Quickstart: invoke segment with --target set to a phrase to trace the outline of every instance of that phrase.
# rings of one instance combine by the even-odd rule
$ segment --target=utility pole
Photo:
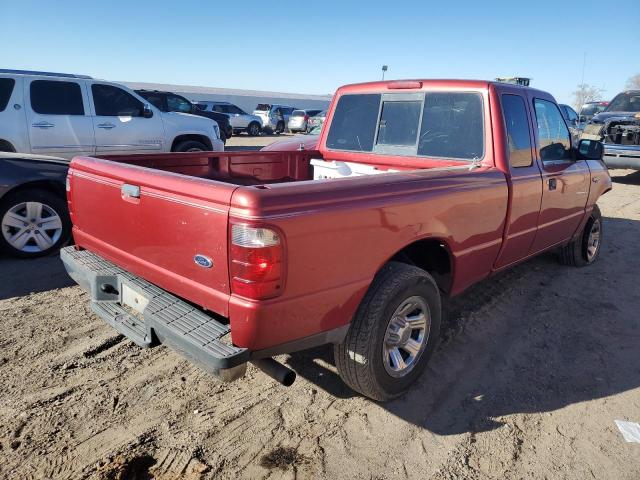
[[[585,51],[583,54],[583,62],[582,73],[581,84],[579,85],[583,86],[584,84],[585,67],[586,63],[586,58],[587,54]]]
[[[386,73],[388,69],[388,65],[382,65],[382,81],[384,81],[385,75],[385,71]]]

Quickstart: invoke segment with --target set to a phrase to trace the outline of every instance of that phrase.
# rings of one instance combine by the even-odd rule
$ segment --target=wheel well
[[[434,279],[440,290],[448,294],[451,288],[452,274],[452,257],[448,248],[442,241],[435,239],[427,239],[417,241],[405,247],[393,256],[389,261],[396,261],[414,265],[428,272]]]
[[[16,152],[16,151],[13,145],[9,142],[5,140],[1,139],[0,140],[0,151],[3,152]]]
[[[66,195],[65,191],[64,186],[56,182],[44,180],[39,180],[18,185],[13,188],[5,193],[3,199],[10,195],[14,194],[21,191],[35,188],[48,191],[63,199],[66,199]]]
[[[186,141],[196,141],[202,143],[210,150],[212,150],[212,144],[210,139],[204,135],[188,134],[186,135],[181,135],[175,138],[173,142],[171,147],[171,151],[175,151],[176,146],[180,143]]]

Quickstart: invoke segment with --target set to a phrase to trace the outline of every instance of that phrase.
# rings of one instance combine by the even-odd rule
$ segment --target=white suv
[[[98,80],[86,76],[10,70],[0,70],[0,151],[9,151],[52,155],[70,158],[77,155],[202,151],[224,151],[224,145],[220,138],[218,124],[213,120],[188,114],[175,112],[162,112],[127,87],[115,83]]]
[[[245,131],[249,136],[256,136],[260,134],[262,129],[262,121],[260,117],[256,115],[252,115],[247,113],[235,105],[228,102],[208,101],[195,101],[196,108],[203,111],[207,111],[223,113],[228,115],[234,134]]]

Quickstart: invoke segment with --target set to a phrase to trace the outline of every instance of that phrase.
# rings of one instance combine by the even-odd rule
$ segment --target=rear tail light
[[[269,228],[251,226],[244,224],[233,224],[231,229],[230,262],[231,293],[247,298],[259,300],[273,297],[282,293],[284,276],[283,256],[283,245],[281,237],[276,231]]]

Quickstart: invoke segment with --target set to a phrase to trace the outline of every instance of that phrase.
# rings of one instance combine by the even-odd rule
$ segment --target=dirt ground
[[[605,218],[605,237],[601,259],[584,270],[559,266],[553,254],[546,254],[481,283],[451,302],[441,343],[423,377],[405,397],[385,405],[359,397],[342,384],[333,365],[331,349],[322,348],[280,358],[299,373],[297,383],[286,389],[251,366],[245,379],[223,385],[163,346],[145,351],[122,338],[89,311],[88,295],[70,281],[56,256],[27,262],[0,256],[0,478],[147,479],[252,478],[409,479],[524,479],[640,479],[640,444],[625,443],[614,423],[616,419],[640,422],[640,248],[640,173],[614,171],[614,189],[599,202]],[[267,142],[273,138],[231,140],[228,145]]]

